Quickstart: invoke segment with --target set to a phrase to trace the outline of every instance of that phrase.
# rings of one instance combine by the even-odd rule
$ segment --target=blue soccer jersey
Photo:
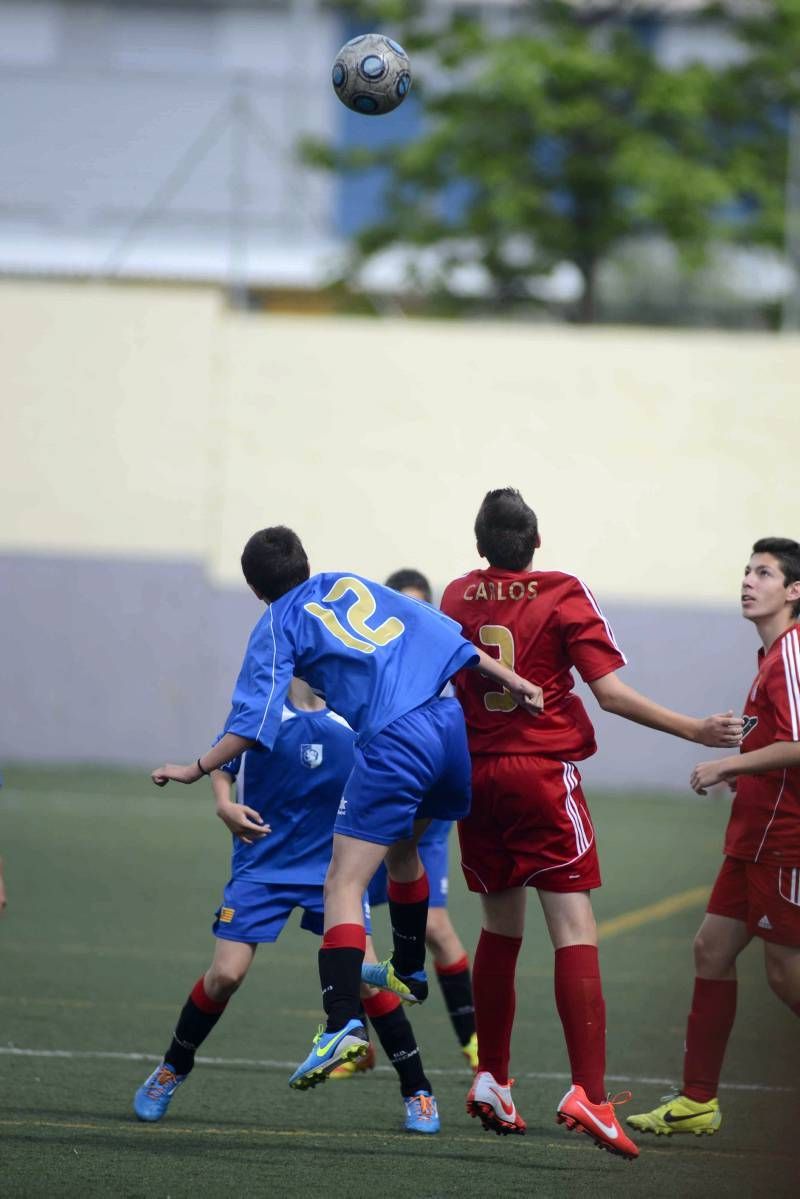
[[[353,766],[354,733],[343,719],[328,709],[313,712],[297,709],[287,701],[283,704],[277,736],[270,754],[255,747],[222,768],[238,778],[238,801],[258,811],[273,832],[249,846],[233,839],[232,877],[255,882],[322,886],[332,851],[333,828],[345,783]]]
[[[433,607],[356,575],[327,573],[313,576],[270,605],[252,632],[235,690],[225,732],[232,732],[271,749],[281,725],[282,708],[292,675],[300,676],[349,722],[362,746],[396,719],[430,701],[459,669],[477,663],[476,647],[464,639],[458,625]]]

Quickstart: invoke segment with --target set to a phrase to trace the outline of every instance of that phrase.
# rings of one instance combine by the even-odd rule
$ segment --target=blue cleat
[[[161,1119],[166,1113],[175,1091],[185,1080],[188,1075],[178,1075],[168,1063],[162,1062],[136,1092],[133,1105],[136,1116],[142,1121],[155,1122]]]
[[[424,1090],[416,1092],[413,1096],[404,1099],[406,1109],[405,1130],[413,1133],[434,1134],[440,1132],[440,1123],[437,1102],[431,1094]]]
[[[295,1071],[288,1082],[293,1089],[305,1090],[324,1082],[335,1069],[344,1062],[354,1061],[366,1055],[369,1049],[369,1042],[364,1024],[358,1019],[351,1019],[343,1028],[332,1032],[325,1032],[321,1024],[313,1041],[311,1051],[308,1056]]]
[[[362,963],[361,976],[362,982],[376,988],[389,991],[399,996],[402,1001],[411,1004],[424,1002],[428,995],[428,987],[427,976],[424,970],[407,975],[397,974],[390,958],[380,963]]]

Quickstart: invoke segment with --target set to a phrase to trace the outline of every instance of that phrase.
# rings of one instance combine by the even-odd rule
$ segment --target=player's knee
[[[226,964],[222,966],[215,966],[206,977],[205,984],[205,989],[211,999],[219,1003],[227,1001],[240,987],[248,971],[233,964]]]
[[[734,965],[727,948],[717,943],[714,938],[701,929],[695,936],[693,947],[694,960],[696,973],[702,977],[711,979],[726,976]]]
[[[767,980],[771,989],[780,1000],[791,1007],[800,1000],[797,981],[784,962],[780,960],[767,958],[765,962]]]

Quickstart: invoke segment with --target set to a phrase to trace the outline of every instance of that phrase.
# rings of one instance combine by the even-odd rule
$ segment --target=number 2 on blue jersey
[[[322,622],[326,629],[346,647],[367,654],[375,653],[376,647],[383,646],[401,636],[405,629],[403,622],[392,615],[374,629],[366,623],[374,615],[377,606],[373,594],[361,580],[351,576],[341,576],[323,598],[323,604],[310,602],[304,605],[304,609]],[[322,605],[339,600],[351,592],[355,598],[345,614],[349,628],[342,623],[332,609]]]

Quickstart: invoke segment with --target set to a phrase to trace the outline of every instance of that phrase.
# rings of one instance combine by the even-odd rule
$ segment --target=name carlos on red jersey
[[[465,637],[544,690],[545,713],[535,718],[518,708],[511,695],[473,670],[462,670],[454,679],[455,690],[464,710],[471,754],[510,754],[527,753],[572,761],[583,760],[597,751],[594,730],[581,699],[574,692],[573,667],[587,683],[617,670],[626,662],[608,623],[589,589],[577,577],[559,572],[513,572],[490,567],[469,572],[448,585],[441,600],[442,610],[461,625]]]

